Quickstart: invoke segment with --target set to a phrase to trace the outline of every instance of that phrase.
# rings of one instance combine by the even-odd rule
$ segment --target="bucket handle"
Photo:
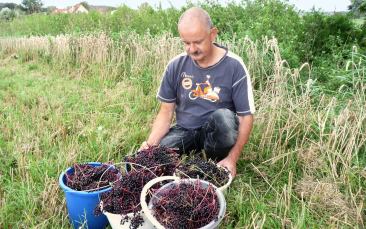
[[[161,176],[163,177],[158,177],[151,180],[143,187],[140,197],[140,201],[142,210],[147,219],[158,229],[164,229],[164,228],[155,218],[152,214],[151,210],[148,207],[146,202],[146,198],[145,198],[149,189],[154,185],[159,182],[165,181],[168,180],[179,180],[179,177],[173,176]]]

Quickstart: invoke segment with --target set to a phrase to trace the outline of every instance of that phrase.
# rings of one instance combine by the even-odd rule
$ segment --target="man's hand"
[[[220,161],[218,164],[219,165],[226,167],[231,173],[234,178],[236,175],[236,164],[240,157],[241,152],[244,146],[248,141],[249,137],[253,124],[253,115],[247,115],[245,116],[239,116],[239,131],[237,140],[235,144],[231,150],[230,151],[227,157]]]
[[[147,140],[142,143],[138,151],[143,150],[149,148],[149,146],[155,146],[159,145],[161,140],[169,131],[170,126],[174,113],[175,107],[175,103],[166,103],[162,102],[160,108],[159,112],[153,124],[153,127],[151,132]]]
[[[236,175],[236,161],[231,158],[230,155],[228,156],[219,162],[217,164],[223,167],[226,167],[230,172],[233,177],[233,179]]]
[[[146,142],[148,141],[144,141],[141,145],[138,151],[144,150],[148,149],[150,145]]]

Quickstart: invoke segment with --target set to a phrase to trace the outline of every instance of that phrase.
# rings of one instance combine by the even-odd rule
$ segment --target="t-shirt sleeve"
[[[173,63],[169,63],[164,73],[159,89],[157,95],[157,99],[163,102],[170,103],[172,103],[176,101],[176,91],[174,71]]]
[[[232,87],[232,98],[235,106],[236,112],[238,116],[243,116],[247,115],[254,114],[255,111],[253,94],[252,89],[252,87],[249,74],[244,64],[242,62],[238,67],[236,73],[235,71],[234,79]]]

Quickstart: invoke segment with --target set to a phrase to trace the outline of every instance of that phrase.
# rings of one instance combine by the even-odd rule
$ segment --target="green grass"
[[[361,18],[353,19],[353,22],[358,26],[362,26],[365,20],[365,17],[359,17]]]
[[[9,226],[36,226],[52,215],[45,216],[41,213],[46,210],[41,207],[42,196],[49,185],[57,186],[57,177],[62,171],[76,162],[120,160],[122,156],[133,149],[138,143],[142,142],[149,128],[149,115],[141,113],[142,110],[148,112],[154,109],[157,104],[147,103],[142,104],[132,103],[134,95],[121,92],[117,85],[111,88],[108,83],[95,80],[80,80],[65,78],[52,72],[47,67],[32,63],[22,64],[12,60],[5,68],[0,69],[0,112],[1,127],[0,140],[1,186],[2,207],[0,211],[0,220],[5,228]],[[64,220],[66,216],[64,201],[60,191],[56,188],[55,196],[48,197],[55,201],[54,205],[48,207],[57,209],[59,215],[54,218],[53,226],[65,224]],[[132,108],[136,113],[129,112]]]

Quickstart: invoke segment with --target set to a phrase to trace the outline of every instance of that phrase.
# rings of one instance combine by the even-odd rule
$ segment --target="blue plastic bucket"
[[[70,221],[74,228],[78,228],[80,227],[92,229],[97,229],[104,228],[108,225],[108,221],[105,215],[95,216],[94,214],[94,210],[99,203],[100,199],[100,194],[111,190],[111,187],[106,188],[101,190],[89,192],[81,191],[74,190],[66,186],[66,178],[65,173],[70,174],[75,170],[71,167],[64,172],[60,175],[59,180],[59,185],[63,190],[65,194],[67,208]],[[95,162],[91,162],[87,164],[89,164],[96,167],[101,165],[103,163]]]

